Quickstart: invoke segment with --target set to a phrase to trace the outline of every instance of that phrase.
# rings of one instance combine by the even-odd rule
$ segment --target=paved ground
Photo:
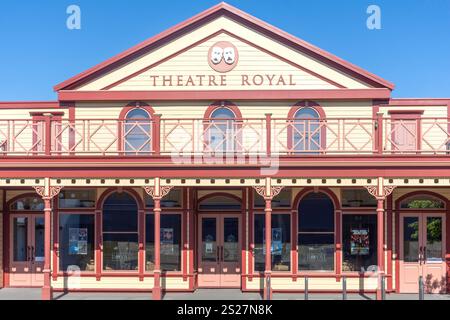
[[[257,293],[243,293],[239,290],[231,289],[225,289],[221,290],[213,289],[198,290],[194,293],[169,293],[164,296],[164,300],[261,300],[261,295]],[[66,294],[62,293],[55,293],[54,298],[58,300],[151,300],[151,293],[70,293]],[[38,289],[23,289],[7,288],[5,289],[0,289],[0,300],[39,300],[41,291]],[[342,294],[311,294],[308,300],[342,300]],[[386,300],[418,300],[418,295],[414,294],[388,294]],[[274,294],[274,300],[304,300],[304,294],[279,294]],[[348,294],[348,300],[375,300],[375,295],[370,295]],[[450,300],[450,295],[426,295],[425,300]]]

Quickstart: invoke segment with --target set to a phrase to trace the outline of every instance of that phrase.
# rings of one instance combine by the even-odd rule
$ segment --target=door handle
[[[418,258],[419,262],[419,265],[422,264],[423,258],[423,248],[424,247],[420,246],[419,251],[419,258],[418,256],[419,260]]]
[[[217,250],[216,248],[217,253],[216,262],[219,263],[220,261],[220,246],[217,246]]]
[[[224,262],[224,246],[221,246],[221,261]]]
[[[423,246],[423,256],[422,254],[423,258],[423,262],[425,265],[427,258],[426,249],[426,245],[424,248]]]
[[[27,261],[31,261],[32,257],[31,259],[31,247],[29,246],[27,246]]]
[[[31,259],[34,263],[35,259],[35,249],[33,245],[31,248]]]

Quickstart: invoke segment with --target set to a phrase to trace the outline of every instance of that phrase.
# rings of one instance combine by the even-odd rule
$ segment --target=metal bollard
[[[421,276],[419,276],[419,300],[424,300],[425,296],[424,298],[424,290],[423,277]]]
[[[267,290],[266,289],[267,295],[267,297],[266,297],[268,301],[271,300],[271,275],[268,275],[267,278],[266,282],[266,286]]]
[[[386,300],[386,296],[385,279],[385,275],[383,275],[385,274],[381,275],[381,300]]]
[[[308,286],[308,277],[305,277],[305,300],[308,300],[309,299]]]
[[[343,294],[343,300],[347,300],[347,278],[345,276],[342,278]]]

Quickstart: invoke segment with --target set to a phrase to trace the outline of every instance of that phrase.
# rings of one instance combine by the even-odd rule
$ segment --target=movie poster
[[[369,230],[367,229],[352,229],[351,232],[351,255],[369,255]]]
[[[87,249],[88,236],[88,232],[87,228],[70,228],[69,231],[69,255],[87,255],[88,247]]]

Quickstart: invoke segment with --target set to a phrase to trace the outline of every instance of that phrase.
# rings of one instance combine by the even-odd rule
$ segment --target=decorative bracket
[[[60,193],[60,192],[63,187],[64,186],[50,186],[49,181],[50,183],[50,179],[46,178],[45,181],[45,185],[43,186],[33,186],[33,187],[38,195],[41,196],[43,200],[51,200]]]
[[[166,196],[173,188],[173,186],[161,186],[160,182],[160,178],[155,178],[155,185],[153,186],[145,186],[143,187],[146,193],[150,196],[151,196],[153,200],[160,200]]]
[[[375,197],[378,200],[385,200],[388,196],[392,194],[392,193],[396,187],[397,186],[384,186],[383,185],[381,194],[380,194],[378,186],[365,186],[365,187],[371,195]]]
[[[264,186],[253,186],[253,187],[258,194],[266,200],[271,200],[275,197],[281,192],[284,187],[285,186],[273,186],[272,187],[270,178],[266,178],[266,185]]]

